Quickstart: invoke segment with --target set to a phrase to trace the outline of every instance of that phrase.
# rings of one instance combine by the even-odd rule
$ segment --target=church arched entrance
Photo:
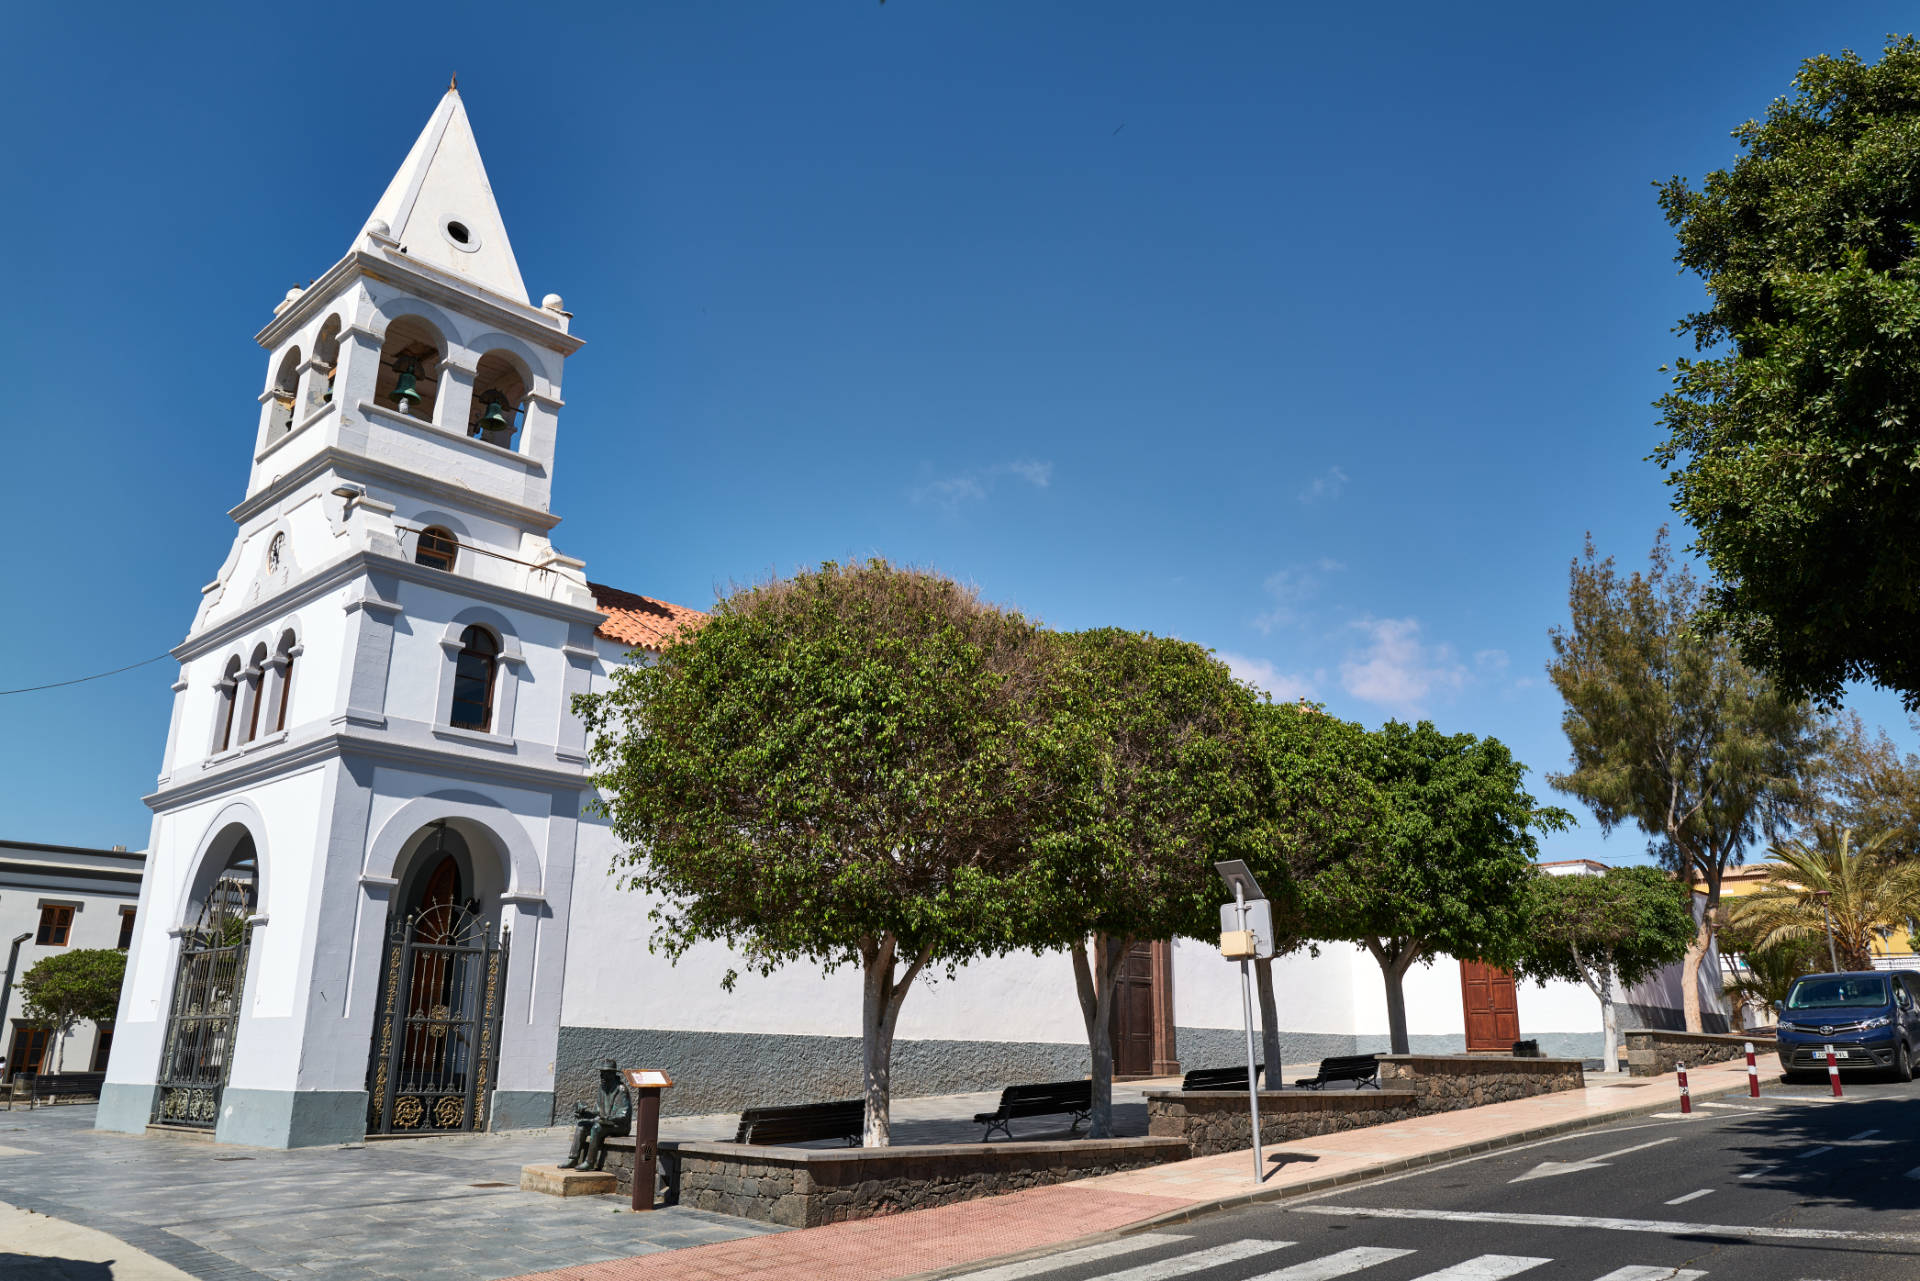
[[[231,1067],[246,978],[252,919],[257,910],[259,881],[257,856],[252,836],[242,827],[218,838],[232,845],[207,887],[198,894],[180,938],[181,946],[152,1116],[153,1123],[210,1130],[215,1127]]]
[[[468,840],[449,823],[433,823],[415,849],[390,914],[368,1081],[370,1134],[429,1134],[485,1129],[491,1089],[495,1086],[508,944],[504,931],[497,932],[476,884],[485,866],[477,867]]]

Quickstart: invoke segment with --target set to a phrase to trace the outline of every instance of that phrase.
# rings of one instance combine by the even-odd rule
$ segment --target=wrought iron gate
[[[505,929],[496,943],[485,919],[467,907],[441,903],[397,922],[388,941],[369,1077],[369,1134],[415,1134],[486,1129],[490,1090],[494,1087],[509,940]]]
[[[160,1124],[210,1129],[215,1126],[230,1068],[245,979],[256,887],[250,873],[242,875],[223,874],[214,884],[194,926],[181,935],[181,949],[152,1120]]]

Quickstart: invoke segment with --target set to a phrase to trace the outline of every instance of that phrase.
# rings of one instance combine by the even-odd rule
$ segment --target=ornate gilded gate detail
[[[223,873],[211,889],[195,924],[181,933],[181,947],[152,1116],[153,1123],[208,1129],[215,1127],[230,1069],[246,974],[256,887],[251,867]]]
[[[428,1133],[485,1129],[502,1005],[499,980],[509,948],[505,930],[496,944],[484,918],[456,904],[433,905],[397,924],[388,944],[378,1035],[369,1072],[369,1132],[381,1134]]]

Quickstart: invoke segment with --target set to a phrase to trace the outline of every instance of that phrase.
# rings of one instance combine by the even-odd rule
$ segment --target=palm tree
[[[1873,943],[1887,938],[1920,909],[1920,864],[1895,860],[1884,855],[1892,834],[1883,833],[1855,847],[1850,829],[1816,825],[1812,830],[1814,841],[1786,840],[1773,842],[1766,886],[1739,901],[1730,910],[1731,919],[1755,936],[1758,951],[1796,940],[1825,940],[1829,922],[1840,968],[1860,971],[1873,968]]]
[[[1739,966],[1728,979],[1725,990],[1734,1011],[1744,1011],[1748,1005],[1757,1006],[1770,1018],[1776,1002],[1784,1002],[1794,981],[1803,975],[1819,970],[1824,956],[1824,944],[1817,945],[1811,940],[1793,940],[1766,948],[1752,948],[1741,953]]]

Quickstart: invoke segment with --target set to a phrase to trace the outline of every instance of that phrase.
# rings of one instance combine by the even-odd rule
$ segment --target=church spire
[[[529,300],[458,89],[456,76],[369,217],[369,223],[380,221],[412,258],[463,277],[489,291],[530,306]]]

